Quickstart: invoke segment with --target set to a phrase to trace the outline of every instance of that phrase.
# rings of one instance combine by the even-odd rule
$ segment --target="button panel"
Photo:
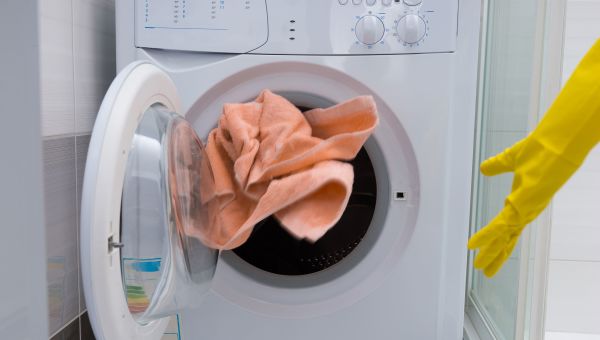
[[[416,6],[421,4],[423,0],[365,0],[366,5],[369,6],[376,6],[380,1],[382,6],[390,6],[394,2],[398,4],[403,4],[407,6]],[[338,0],[339,4],[342,5],[348,5],[350,2],[350,0]],[[351,1],[353,5],[361,5],[363,1],[364,0],[353,0]]]
[[[387,54],[453,52],[456,44],[458,7],[458,0],[276,0],[266,0],[269,20],[269,38],[267,43],[250,53],[285,54],[355,55],[368,54]],[[290,24],[290,20],[294,20],[294,24]]]

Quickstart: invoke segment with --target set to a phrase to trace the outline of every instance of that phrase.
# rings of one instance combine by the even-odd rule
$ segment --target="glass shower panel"
[[[487,5],[487,21],[486,34],[483,40],[485,51],[482,57],[483,67],[480,87],[479,154],[475,156],[478,163],[500,152],[526,136],[528,130],[532,92],[533,70],[535,55],[536,23],[538,0],[488,0]],[[475,305],[479,319],[493,339],[514,339],[516,332],[516,321],[519,286],[520,256],[521,245],[518,244],[510,258],[501,270],[491,279],[486,277],[479,271],[472,272],[469,296],[471,303]],[[512,173],[488,178],[479,174],[476,178],[473,207],[475,211],[472,222],[474,231],[481,229],[501,211],[506,196],[511,191]]]

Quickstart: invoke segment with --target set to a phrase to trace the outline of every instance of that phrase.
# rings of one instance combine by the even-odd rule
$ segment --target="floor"
[[[75,319],[53,335],[50,340],[95,340],[95,339],[87,313],[85,311],[81,316]],[[181,338],[179,330],[179,321],[177,316],[171,318],[171,320],[161,340],[180,340]]]

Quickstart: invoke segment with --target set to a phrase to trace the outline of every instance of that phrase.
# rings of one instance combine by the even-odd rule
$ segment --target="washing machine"
[[[93,129],[84,176],[81,215],[81,269],[86,305],[97,340],[160,339],[170,318],[176,314],[182,339],[222,340],[243,339],[462,339],[462,329],[476,99],[480,3],[474,0],[133,0],[116,2],[118,74],[104,98]],[[359,95],[371,95],[377,104],[380,124],[354,160],[355,180],[349,204],[340,221],[316,244],[293,238],[271,217],[260,222],[244,246],[219,252],[186,235],[181,221],[195,221],[201,207],[198,166],[202,156],[202,142],[216,125],[224,103],[252,101],[263,89],[271,89],[304,110],[334,105]]]

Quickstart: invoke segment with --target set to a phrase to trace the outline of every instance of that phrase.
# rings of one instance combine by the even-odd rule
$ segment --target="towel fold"
[[[201,163],[201,185],[202,223],[185,226],[186,233],[200,239],[204,244],[217,249],[230,249],[240,246],[248,239],[255,224],[273,214],[285,229],[297,238],[304,238],[313,242],[325,234],[340,218],[347,204],[351,193],[354,176],[352,165],[338,160],[349,160],[353,159],[378,123],[376,107],[371,96],[361,96],[326,109],[314,109],[304,113],[284,98],[265,89],[254,102],[239,104],[226,104],[217,127],[209,135]]]

